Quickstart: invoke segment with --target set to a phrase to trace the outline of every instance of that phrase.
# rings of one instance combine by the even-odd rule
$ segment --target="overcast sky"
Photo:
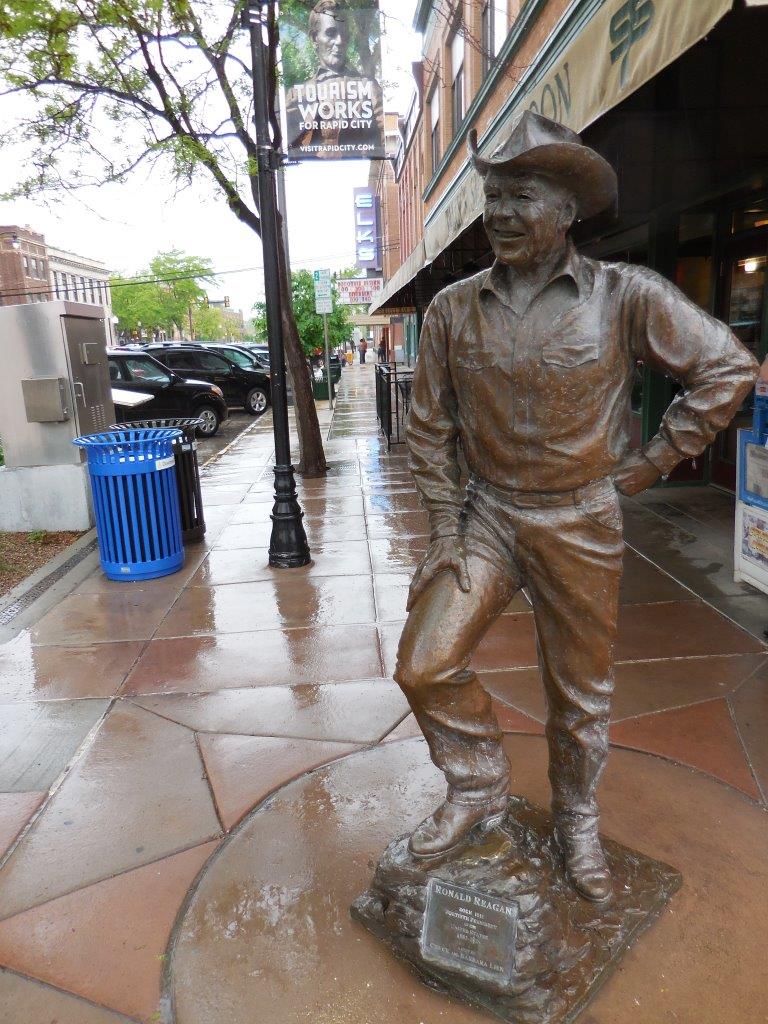
[[[173,248],[211,259],[216,270],[225,271],[262,267],[260,239],[239,223],[206,183],[174,195],[172,182],[156,170],[151,175],[135,175],[128,183],[84,191],[78,197],[64,196],[49,208],[32,201],[0,202],[0,223],[27,225],[44,234],[49,244],[100,260],[116,271],[130,275],[146,265],[157,252]],[[352,188],[368,183],[368,161],[317,161],[286,169],[290,256],[293,267],[311,269],[318,267],[344,268],[354,263]],[[419,58],[420,38],[410,29],[415,0],[381,0],[385,33],[383,42],[384,80],[393,84],[384,97],[386,109],[404,112],[413,89],[410,64]],[[230,296],[232,305],[248,315],[252,304],[263,293],[262,272],[253,269],[248,272],[222,275],[218,286],[210,288],[211,297]],[[0,193],[13,183],[16,170],[7,166],[0,170]]]

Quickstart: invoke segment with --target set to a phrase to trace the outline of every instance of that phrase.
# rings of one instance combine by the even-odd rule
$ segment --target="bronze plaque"
[[[510,979],[513,971],[518,912],[517,904],[480,890],[460,886],[432,877],[428,881],[426,907],[420,944],[423,957],[453,970],[503,983]]]

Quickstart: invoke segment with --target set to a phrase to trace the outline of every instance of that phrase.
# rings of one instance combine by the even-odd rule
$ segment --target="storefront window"
[[[763,301],[766,279],[766,255],[757,254],[734,261],[731,268],[729,314],[728,321],[730,327],[743,343],[756,355],[758,355],[762,323]]]
[[[706,311],[712,311],[714,279],[713,272],[713,245],[715,229],[715,215],[711,212],[682,213],[679,223],[678,244],[678,253],[675,282],[686,296]]]
[[[735,234],[744,231],[768,227],[768,198],[749,203],[746,207],[734,211],[731,220],[731,232]]]

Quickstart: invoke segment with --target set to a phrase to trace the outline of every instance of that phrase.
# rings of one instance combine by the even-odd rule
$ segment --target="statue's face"
[[[555,253],[561,251],[565,243],[567,233],[575,218],[576,202],[571,193],[543,176],[532,174],[516,174],[491,169],[484,180],[485,202],[483,222],[495,255],[501,262],[520,268],[532,267],[545,262]]]
[[[347,48],[349,41],[349,30],[345,19],[327,13],[318,16],[318,22],[312,36],[313,42],[321,64],[334,72],[341,73],[345,67]]]

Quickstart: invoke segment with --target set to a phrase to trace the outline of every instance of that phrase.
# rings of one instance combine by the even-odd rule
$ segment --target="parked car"
[[[267,345],[248,342],[243,344],[241,347],[246,349],[251,356],[263,367],[269,371],[270,362],[269,349]]]
[[[200,342],[196,344],[208,350],[222,354],[242,368],[255,368],[269,371],[269,362],[268,353],[265,361],[262,354],[250,350],[244,345],[234,343],[212,342]]]
[[[222,390],[216,385],[202,380],[186,379],[170,370],[145,350],[121,348],[108,350],[108,359],[110,379],[114,387],[131,392],[149,393],[153,395],[152,400],[135,408],[121,410],[122,419],[129,420],[163,417],[199,417],[203,422],[197,433],[203,437],[211,437],[216,434],[221,423],[228,418],[228,410]]]
[[[268,346],[262,344],[244,343],[237,346],[239,350],[244,350],[255,359],[267,370],[269,370],[269,353]],[[324,378],[324,356],[317,356],[314,360],[307,359],[310,381]],[[330,360],[331,379],[335,385],[341,380],[342,369],[342,362],[337,353],[331,353]]]
[[[199,345],[153,345],[146,348],[165,366],[183,376],[192,376],[216,385],[222,390],[226,403],[230,408],[241,407],[254,416],[263,413],[270,404],[270,374],[258,367],[242,367],[226,356]]]

